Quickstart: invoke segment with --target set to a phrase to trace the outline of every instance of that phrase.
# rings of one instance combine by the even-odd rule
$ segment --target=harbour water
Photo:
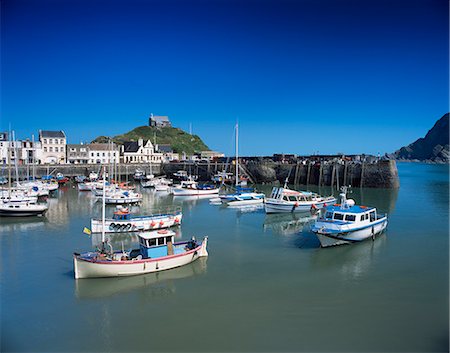
[[[183,223],[176,236],[184,238],[209,236],[208,257],[181,268],[155,274],[124,278],[74,280],[72,253],[91,249],[99,240],[99,235],[89,237],[81,232],[92,216],[101,215],[101,204],[89,193],[78,193],[71,185],[62,187],[56,197],[49,199],[50,208],[45,218],[32,220],[0,219],[0,236],[2,255],[1,278],[1,351],[65,352],[138,351],[290,351],[417,352],[448,351],[449,335],[449,177],[448,166],[404,163],[398,165],[401,189],[354,189],[350,196],[359,204],[374,206],[389,215],[388,231],[375,240],[353,245],[322,249],[309,227],[309,220],[296,215],[265,215],[263,209],[231,209],[210,205],[207,199],[179,199],[145,189],[142,210],[177,204],[183,208]],[[112,237],[114,247],[130,247],[137,241],[136,236],[124,234]],[[313,191],[330,194],[332,189],[312,187]],[[261,187],[268,194],[271,187]]]

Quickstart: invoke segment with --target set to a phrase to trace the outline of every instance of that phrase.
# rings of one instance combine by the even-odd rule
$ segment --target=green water
[[[145,197],[142,209],[161,207],[174,203],[183,207],[184,219],[177,236],[183,238],[209,236],[209,258],[178,269],[160,273],[126,278],[73,280],[72,252],[88,250],[99,240],[97,236],[90,238],[81,232],[92,216],[98,216],[102,210],[89,193],[80,194],[70,186],[61,189],[58,196],[49,200],[50,209],[45,220],[25,221],[1,219],[0,232],[2,255],[1,278],[1,351],[81,352],[118,351],[240,351],[417,352],[448,351],[449,323],[448,287],[449,263],[449,175],[447,166],[416,164],[399,164],[400,190],[355,189],[351,196],[359,204],[374,206],[390,215],[387,232],[375,240],[349,246],[321,249],[316,238],[309,230],[308,220],[296,215],[265,215],[262,209],[238,210],[209,205],[208,199],[175,200],[170,196],[158,196],[150,190],[143,190]],[[129,247],[136,241],[136,236],[120,235],[112,239],[113,245]],[[311,188],[324,194],[332,193],[330,189]],[[271,188],[263,188],[267,195]]]

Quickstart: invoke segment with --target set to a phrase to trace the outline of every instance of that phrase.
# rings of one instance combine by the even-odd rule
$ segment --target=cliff
[[[437,163],[449,163],[449,159],[450,155],[449,150],[449,113],[447,113],[436,122],[432,129],[428,131],[424,138],[420,138],[406,147],[402,147],[390,156],[398,160],[402,160],[419,161]]]

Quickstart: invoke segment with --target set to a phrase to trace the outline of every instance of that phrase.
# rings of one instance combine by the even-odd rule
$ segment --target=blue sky
[[[233,129],[237,119],[240,125],[240,155],[270,155],[274,153],[378,153],[391,152],[423,136],[449,108],[448,2],[444,0],[369,0],[365,1],[333,0],[235,0],[186,1],[102,0],[2,0],[1,5],[1,91],[0,129],[7,130],[10,124],[19,138],[27,138],[41,129],[65,130],[70,143],[89,141],[99,135],[112,136],[146,124],[150,114],[169,115],[174,125],[188,131],[190,125],[211,149],[234,154]]]

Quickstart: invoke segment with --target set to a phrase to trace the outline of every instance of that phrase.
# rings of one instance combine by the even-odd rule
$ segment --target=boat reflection
[[[314,221],[316,217],[309,214],[283,213],[278,214],[266,214],[263,225],[264,231],[270,230],[276,234],[283,235],[290,235],[298,233],[302,231],[306,225],[307,228],[310,223]]]
[[[140,289],[149,289],[152,296],[164,296],[168,294],[173,294],[176,290],[175,281],[180,279],[202,275],[207,271],[207,257],[203,257],[187,265],[177,268],[169,270],[153,273],[128,277],[102,278],[92,279],[79,279],[75,281],[75,296],[79,299],[88,299],[103,298]]]
[[[375,258],[377,258],[379,254],[384,252],[387,245],[387,236],[385,231],[373,241],[369,240],[356,244],[325,248],[319,248],[311,255],[311,266],[314,271],[327,269],[327,271],[336,272],[343,278],[351,280],[356,280],[364,275],[368,271],[369,271]]]
[[[45,226],[45,225],[49,223],[47,217],[9,217],[11,218],[4,217],[0,223],[0,233],[10,233],[21,232],[25,233],[27,232],[34,231]]]

